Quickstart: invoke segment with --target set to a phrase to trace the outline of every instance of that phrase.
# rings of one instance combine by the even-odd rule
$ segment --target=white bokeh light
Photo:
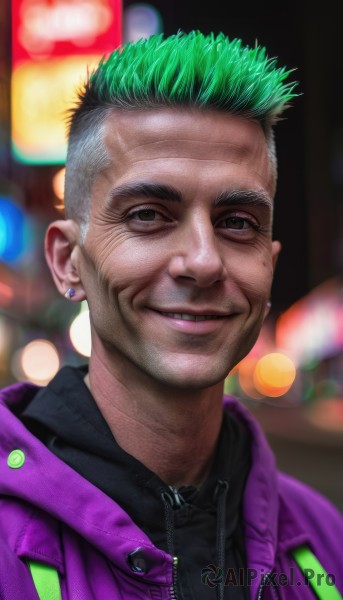
[[[135,42],[142,38],[148,39],[152,35],[162,32],[162,19],[158,10],[152,5],[144,3],[138,3],[130,6],[125,10],[123,20],[123,32],[124,42]]]
[[[73,346],[78,353],[84,356],[89,357],[91,353],[91,335],[89,315],[89,309],[85,310],[82,308],[80,313],[76,316],[71,324],[69,332],[70,338]]]
[[[44,339],[36,339],[28,344],[18,353],[17,360],[24,376],[27,380],[40,385],[46,385],[54,376],[57,372],[60,366],[60,360],[58,352],[53,343]]]

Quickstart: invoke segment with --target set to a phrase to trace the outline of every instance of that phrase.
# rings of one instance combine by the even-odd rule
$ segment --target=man
[[[273,272],[281,244],[272,240],[272,217],[276,178],[276,161],[272,127],[293,95],[294,84],[285,82],[289,74],[267,58],[263,48],[246,49],[239,40],[195,32],[168,37],[157,36],[125,47],[102,62],[87,84],[71,117],[65,193],[66,219],[51,223],[46,236],[46,257],[58,290],[74,303],[88,299],[93,344],[88,370],[65,367],[44,390],[25,383],[3,390],[0,501],[1,564],[0,591],[1,600],[30,600],[60,596],[63,600],[253,598],[339,598],[343,589],[341,548],[343,521],[335,508],[308,488],[276,472],[273,457],[257,424],[233,398],[222,402],[225,375],[252,349],[266,315]]]

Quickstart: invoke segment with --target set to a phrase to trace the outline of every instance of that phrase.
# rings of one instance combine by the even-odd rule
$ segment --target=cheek
[[[102,291],[101,295],[106,295],[111,298],[118,297],[134,296],[149,285],[153,284],[165,270],[167,260],[166,253],[159,245],[138,243],[142,241],[137,239],[138,244],[126,241],[114,248],[108,247],[98,253],[95,260],[92,260],[92,279],[96,279],[97,284]]]
[[[262,258],[258,261],[254,260],[242,260],[239,275],[238,277],[240,286],[250,301],[255,301],[255,302],[268,300],[269,298],[273,276],[273,272],[271,259]]]

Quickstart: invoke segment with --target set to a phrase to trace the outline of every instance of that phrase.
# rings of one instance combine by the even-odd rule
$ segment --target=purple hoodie
[[[119,505],[60,460],[26,429],[17,417],[36,393],[37,388],[30,384],[18,384],[2,390],[0,397],[0,600],[38,600],[26,560],[35,560],[52,566],[59,572],[63,600],[147,600],[168,600],[174,598],[174,570],[172,557],[154,546],[147,536],[141,531]],[[252,466],[245,489],[243,501],[243,522],[245,534],[248,568],[241,576],[251,580],[249,586],[251,599],[313,600],[315,597],[291,555],[291,551],[306,543],[330,575],[334,575],[337,589],[343,592],[343,517],[329,502],[311,489],[276,470],[274,457],[258,425],[245,409],[233,398],[225,398],[225,407],[237,416],[250,431],[252,439]],[[10,453],[18,448],[25,454],[25,460],[21,468],[11,468],[7,463]],[[260,585],[264,574],[272,572],[273,583],[279,583],[277,589],[272,585]],[[138,553],[144,567],[141,571],[136,570],[134,557]],[[209,597],[215,597],[214,591],[209,589]],[[229,583],[230,571],[225,574]]]

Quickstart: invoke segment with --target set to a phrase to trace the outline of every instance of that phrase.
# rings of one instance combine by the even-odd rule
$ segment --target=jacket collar
[[[154,575],[156,581],[171,570],[171,558],[153,545],[149,539],[132,521],[121,507],[57,458],[25,428],[14,414],[21,412],[39,388],[31,384],[16,384],[1,391],[0,399],[0,420],[3,424],[0,460],[2,475],[0,479],[0,494],[16,497],[29,505],[35,504],[36,511],[26,523],[26,531],[17,531],[21,541],[17,545],[18,554],[36,559],[39,552],[48,548],[47,539],[51,539],[51,522],[42,511],[67,524],[124,570],[128,569],[125,557],[138,547],[142,546],[156,568]],[[252,466],[246,485],[243,503],[243,517],[247,551],[248,567],[267,572],[273,569],[276,554],[279,510],[278,479],[274,457],[259,426],[246,409],[235,399],[228,397],[223,400],[225,408],[233,412],[249,429],[252,440]],[[309,540],[288,506],[283,506],[283,522],[288,523],[287,534],[281,542],[289,548]],[[21,469],[7,468],[7,459],[10,452],[18,448],[25,452],[26,460]],[[53,545],[47,555],[47,562],[59,569],[62,562],[62,551]]]

